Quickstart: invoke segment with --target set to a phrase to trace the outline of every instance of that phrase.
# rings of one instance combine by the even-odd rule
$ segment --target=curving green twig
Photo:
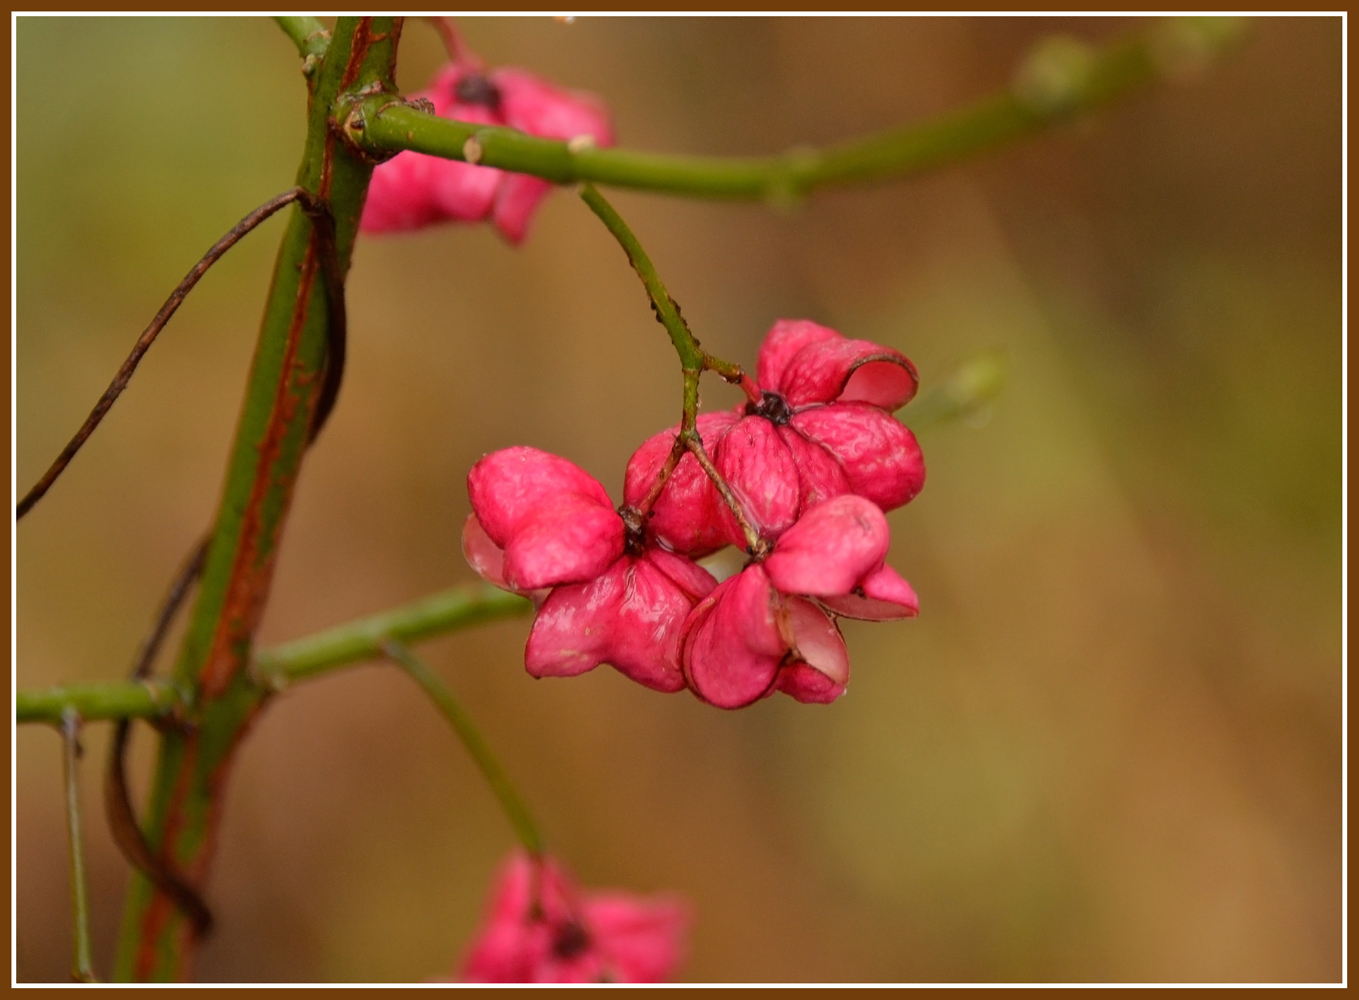
[[[313,63],[318,62],[325,52],[330,42],[331,34],[321,21],[313,17],[305,16],[276,16],[272,18],[294,43],[304,60],[312,59]]]
[[[1150,29],[1098,49],[1065,37],[1042,42],[1019,67],[1013,86],[1002,93],[932,119],[821,148],[795,148],[778,155],[757,157],[711,157],[657,154],[617,148],[599,149],[580,139],[564,142],[534,137],[513,129],[446,120],[384,94],[354,102],[343,125],[350,142],[378,157],[408,149],[453,160],[471,160],[479,164],[535,175],[562,184],[586,182],[694,197],[793,202],[824,186],[913,176],[951,164],[1108,103],[1136,87],[1159,78],[1175,78],[1195,69],[1239,35],[1240,18],[1196,17],[1159,21]]]
[[[542,838],[525,802],[466,711],[439,677],[425,664],[400,643],[388,641],[383,643],[383,653],[405,670],[421,687],[443,714],[487,781],[524,847],[534,855],[542,852]]]
[[[78,762],[82,752],[79,740],[82,720],[78,713],[68,709],[61,718],[65,791],[70,858],[72,906],[74,929],[74,948],[72,977],[75,982],[97,982],[92,963],[89,922],[88,892],[84,858],[82,829],[79,810]]]
[[[250,670],[258,687],[278,692],[296,681],[321,675],[334,669],[382,657],[384,641],[413,642],[499,619],[524,615],[533,609],[529,600],[483,583],[457,587],[257,653]],[[63,712],[74,709],[86,721],[113,719],[170,717],[185,704],[180,689],[170,682],[147,680],[85,683],[16,693],[15,722],[61,724]]]

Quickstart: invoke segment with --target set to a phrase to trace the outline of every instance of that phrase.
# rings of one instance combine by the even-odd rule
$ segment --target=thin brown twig
[[[158,856],[146,840],[131,805],[125,768],[126,753],[130,735],[131,719],[118,719],[114,728],[105,783],[105,810],[114,841],[130,864],[141,872],[185,912],[199,937],[211,931],[213,917],[201,896],[173,866],[169,860]],[[194,583],[202,573],[210,540],[206,536],[197,545],[174,581],[161,606],[151,633],[143,644],[130,676],[134,680],[144,680],[149,676],[157,654],[178,611],[183,605]]]
[[[686,446],[683,433],[677,434],[671,450],[657,475],[657,478],[644,498],[636,507],[637,513],[643,517],[647,516],[658,499],[686,450]]]
[[[182,280],[135,343],[132,350],[83,424],[38,482],[32,487],[16,507],[16,520],[23,518],[47,492],[94,431],[128,384],[142,358],[187,296],[210,267],[247,234],[278,211],[295,201],[300,201],[315,230],[325,279],[329,312],[327,372],[309,438],[314,440],[334,404],[343,370],[346,333],[342,276],[339,272],[333,225],[328,206],[305,189],[298,187],[276,197],[251,212],[211,247]]]
[[[747,542],[747,550],[749,554],[758,558],[765,554],[769,546],[745,515],[744,508],[732,489],[718,471],[705,449],[697,429],[684,432],[681,437],[687,447],[716,488],[737,522]]]

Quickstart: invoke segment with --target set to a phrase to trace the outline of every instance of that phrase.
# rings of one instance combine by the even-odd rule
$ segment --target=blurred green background
[[[923,180],[826,193],[791,212],[619,192],[616,198],[708,349],[748,365],[774,318],[805,316],[903,350],[920,366],[925,394],[979,348],[1004,349],[1012,378],[987,420],[922,432],[930,479],[920,499],[892,514],[893,561],[922,596],[918,621],[844,627],[855,669],[850,694],[829,709],[776,697],[736,714],[641,689],[605,667],[575,680],[533,682],[522,669],[523,619],[431,642],[423,651],[467,703],[536,808],[557,851],[588,885],[683,891],[698,909],[687,980],[1337,980],[1341,970],[1341,22],[1336,18],[1259,18],[1239,45],[1201,76],[1148,90],[1096,116]],[[485,451],[521,443],[568,455],[618,495],[630,449],[676,418],[678,365],[620,251],[581,203],[558,192],[519,251],[484,226],[446,226],[405,237],[361,240],[350,279],[350,364],[339,406],[302,476],[261,641],[279,642],[473,578],[459,551],[467,469]],[[305,94],[292,45],[267,19],[20,19],[17,26],[17,483],[26,489],[76,428],[161,300],[209,244],[254,205],[289,187],[300,155]],[[414,980],[450,972],[476,923],[491,871],[512,842],[507,823],[442,721],[396,668],[372,664],[290,690],[267,711],[237,757],[208,895],[220,922],[196,968],[200,980]],[[466,19],[465,34],[492,64],[517,64],[608,98],[622,144],[664,152],[755,153],[838,139],[946,110],[1006,85],[1023,53],[1054,32],[1094,42],[1140,26],[1135,19],[524,19]],[[98,434],[18,533],[18,682],[26,687],[123,676],[173,571],[212,516],[282,221],[274,219],[230,254],[191,296]],[[17,734],[17,978],[65,980],[71,948],[58,737],[28,726]],[[89,726],[84,771],[96,965],[108,973],[128,869],[110,842],[99,804],[108,726]],[[432,29],[411,21],[402,43],[401,86],[421,88],[442,59]],[[152,742],[143,728],[134,745],[134,787],[145,789]],[[714,380],[706,406],[731,406],[738,394]]]

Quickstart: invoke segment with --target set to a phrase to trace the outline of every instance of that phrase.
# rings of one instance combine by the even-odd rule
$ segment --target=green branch
[[[704,369],[706,357],[680,313],[674,299],[670,296],[645,250],[622,218],[591,184],[586,183],[581,192],[581,198],[602,222],[623,248],[631,265],[641,280],[650,299],[653,311],[666,330],[679,356],[682,368],[687,372],[699,373]]]
[[[315,18],[306,16],[276,16],[272,18],[294,43],[305,62],[310,57],[315,63],[323,57],[330,41],[331,35],[322,22]]]
[[[441,679],[425,664],[399,643],[388,641],[383,644],[383,652],[406,671],[421,687],[443,714],[487,781],[524,847],[535,855],[542,852],[542,838],[523,799],[468,714]]]
[[[296,681],[307,679],[341,667],[385,656],[384,641],[415,642],[494,620],[525,615],[533,608],[528,600],[484,583],[457,587],[257,653],[251,671],[262,693],[281,690]],[[171,716],[184,704],[179,689],[167,682],[148,680],[74,684],[37,691],[19,691],[16,695],[16,722],[60,725],[65,712],[74,711],[87,721],[126,718],[153,718]]]
[[[65,712],[74,711],[84,720],[91,721],[122,718],[155,717],[169,714],[182,701],[178,690],[168,683],[152,681],[116,681],[73,684],[37,691],[17,691],[15,698],[15,723],[44,723],[60,725]]]
[[[72,977],[75,982],[98,982],[93,970],[90,935],[88,894],[79,803],[78,764],[82,751],[79,743],[82,720],[76,712],[69,710],[62,716],[61,727],[63,742],[63,762],[70,862],[74,949]]]
[[[709,157],[655,154],[621,149],[599,149],[584,141],[561,142],[534,137],[516,130],[443,119],[382,95],[356,103],[345,122],[346,133],[357,144],[379,157],[408,149],[453,160],[471,160],[479,164],[535,175],[562,184],[586,182],[694,197],[793,202],[825,186],[907,177],[946,166],[1081,113],[1087,113],[1156,78],[1178,75],[1209,58],[1238,35],[1239,18],[1185,18],[1159,22],[1150,31],[1096,49],[1071,39],[1055,38],[1038,46],[1020,68],[1012,89],[939,117],[823,148],[801,148],[765,157]]]
[[[392,641],[409,643],[497,619],[526,614],[533,609],[529,600],[485,584],[448,589],[413,603],[351,622],[259,653],[253,671],[260,682],[278,691],[291,683],[343,666],[385,656],[384,643]]]
[[[163,730],[144,823],[148,846],[199,888],[208,877],[215,830],[234,752],[265,698],[248,671],[254,634],[266,607],[280,544],[322,386],[329,341],[328,280],[336,267],[341,277],[347,269],[373,165],[336,138],[332,116],[343,97],[394,88],[395,55],[401,27],[399,17],[339,18],[324,56],[310,63],[307,136],[295,182],[328,207],[334,222],[332,262],[321,248],[332,240],[295,208],[278,254],[198,594],[173,675],[185,694],[186,725]],[[198,940],[197,928],[166,893],[138,872],[129,887],[115,969],[117,979],[168,980],[187,976]]]

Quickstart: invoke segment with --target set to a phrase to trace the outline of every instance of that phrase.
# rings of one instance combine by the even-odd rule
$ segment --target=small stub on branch
[[[1090,46],[1070,36],[1055,36],[1040,43],[1019,66],[1012,88],[1015,97],[1031,110],[1044,115],[1054,115],[1069,111],[1078,105],[1087,87],[1096,59],[1096,54]]]
[[[1169,79],[1182,81],[1196,79],[1204,73],[1221,50],[1236,42],[1244,32],[1248,22],[1245,18],[1233,16],[1194,16],[1171,18],[1160,24],[1151,36],[1151,51],[1161,73]]]

